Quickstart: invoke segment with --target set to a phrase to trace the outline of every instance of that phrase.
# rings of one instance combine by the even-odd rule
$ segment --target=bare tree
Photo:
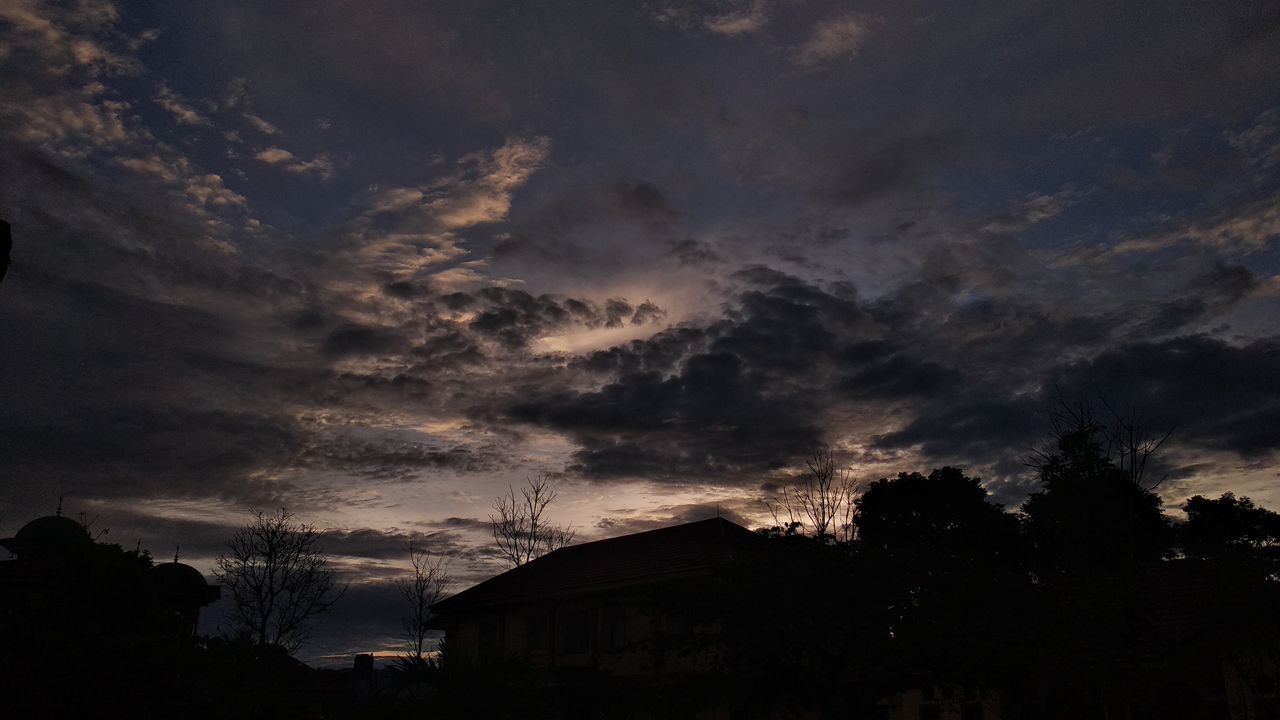
[[[855,482],[850,471],[836,466],[833,453],[829,447],[823,446],[814,450],[806,460],[806,467],[799,480],[784,488],[780,497],[771,502],[766,501],[766,506],[778,527],[789,534],[802,533],[823,541],[847,541],[852,537],[855,506],[853,500]]]
[[[262,645],[281,645],[293,653],[309,638],[308,621],[330,609],[346,590],[336,585],[333,572],[318,545],[320,533],[315,527],[295,520],[293,514],[282,508],[273,514],[257,511],[252,521],[232,536],[227,545],[228,551],[218,557],[215,575],[220,583],[230,590],[235,604],[234,617],[241,628],[247,631],[252,642]]]
[[[407,613],[402,619],[402,626],[410,648],[410,657],[418,662],[422,660],[432,617],[431,606],[443,598],[452,583],[447,559],[439,555],[434,555],[427,549],[417,545],[410,539],[408,549],[413,574],[411,578],[399,580],[397,586],[407,606]]]
[[[1167,476],[1152,480],[1147,474],[1151,457],[1156,454],[1173,433],[1173,427],[1161,434],[1150,428],[1144,411],[1136,408],[1120,411],[1113,407],[1105,397],[1099,397],[1099,402],[1110,416],[1109,421],[1098,418],[1090,402],[1082,398],[1070,401],[1057,389],[1054,408],[1048,412],[1053,438],[1042,447],[1033,449],[1024,464],[1037,469],[1041,468],[1060,452],[1057,442],[1064,438],[1075,435],[1088,438],[1097,448],[1098,456],[1125,473],[1134,484],[1148,490],[1153,490],[1161,484]]]
[[[489,516],[495,543],[502,554],[513,566],[519,566],[571,543],[575,533],[572,526],[560,526],[547,521],[544,516],[547,507],[559,496],[548,475],[543,474],[535,478],[527,478],[517,497],[515,489],[510,486],[508,494],[496,498],[493,507],[494,513]]]
[[[1153,480],[1149,479],[1146,474],[1149,459],[1159,450],[1173,433],[1172,427],[1161,435],[1151,430],[1147,424],[1144,410],[1131,408],[1123,412],[1117,411],[1103,397],[1101,401],[1113,418],[1107,432],[1108,456],[1113,457],[1117,467],[1126,473],[1134,484],[1152,490],[1157,487],[1167,478],[1167,474]]]

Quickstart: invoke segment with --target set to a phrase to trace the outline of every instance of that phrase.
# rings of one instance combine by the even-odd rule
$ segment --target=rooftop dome
[[[208,585],[203,575],[197,570],[191,566],[180,562],[174,561],[153,566],[148,572],[149,579],[159,588],[173,593],[201,593]]]
[[[155,565],[148,572],[148,577],[160,601],[168,606],[193,610],[218,600],[221,593],[220,587],[208,584],[203,575],[193,567],[176,561]]]
[[[61,515],[54,515],[39,518],[29,522],[21,528],[14,539],[25,545],[68,545],[89,542],[91,538],[83,526],[75,520]]]

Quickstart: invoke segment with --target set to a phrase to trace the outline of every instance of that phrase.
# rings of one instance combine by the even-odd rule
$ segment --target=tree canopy
[[[1172,539],[1168,520],[1162,511],[1162,501],[1158,495],[1135,480],[1132,473],[1117,466],[1105,451],[1103,444],[1104,429],[1099,423],[1088,422],[1060,434],[1055,449],[1034,463],[1041,489],[1028,497],[1022,506],[1030,555],[1037,572],[1046,577],[1066,572],[1104,572],[1131,569],[1138,563],[1158,560],[1170,552]]]

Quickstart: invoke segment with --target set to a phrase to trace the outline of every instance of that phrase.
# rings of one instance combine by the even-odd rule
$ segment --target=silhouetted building
[[[60,513],[38,518],[27,523],[12,538],[0,539],[0,545],[20,558],[31,558],[45,553],[62,551],[87,546],[92,542],[88,532],[79,522]]]
[[[199,571],[189,565],[179,562],[176,557],[173,562],[154,565],[147,573],[158,606],[174,618],[189,636],[197,633],[200,609],[221,598],[221,587],[210,585]]]
[[[436,626],[445,630],[444,671],[457,681],[477,680],[473,687],[515,686],[554,717],[816,717],[812,697],[777,682],[788,675],[787,659],[759,652],[770,635],[796,628],[817,632],[840,625],[805,622],[809,612],[858,613],[853,604],[821,610],[809,602],[786,602],[773,592],[779,582],[804,582],[838,570],[845,551],[816,543],[766,539],[724,519],[713,519],[564,548],[497,576],[434,605]],[[1028,620],[1023,642],[990,649],[1008,670],[999,676],[959,668],[924,670],[900,663],[903,650],[894,639],[862,645],[850,636],[838,667],[809,662],[829,678],[813,685],[829,695],[817,706],[837,707],[859,693],[886,720],[953,720],[1222,718],[1226,720],[1280,719],[1275,648],[1249,613],[1226,614],[1218,570],[1205,564],[1169,560],[1120,582],[1112,578],[1039,585],[1034,596],[1042,615]],[[842,587],[853,593],[877,579],[859,574]],[[646,699],[651,703],[645,710],[618,712]]]
[[[0,545],[14,555],[15,559],[0,562],[0,613],[10,616],[36,604],[34,600],[41,588],[49,584],[50,576],[69,573],[74,560],[84,556],[93,544],[88,532],[79,522],[61,515],[60,508],[57,514],[38,518],[27,523],[11,538],[0,539]],[[69,568],[61,573],[57,570],[64,567]]]
[[[193,567],[176,561],[153,566],[145,554],[95,542],[85,527],[76,520],[62,515],[60,507],[58,513],[29,521],[12,538],[0,539],[0,546],[17,556],[0,564],[0,629],[27,634],[43,624],[48,633],[77,631],[89,635],[102,633],[195,635],[200,609],[220,598],[220,587],[209,585],[202,574]]]
[[[474,668],[517,665],[537,674],[543,682],[573,684],[600,675],[631,677],[696,673],[717,666],[719,649],[711,636],[700,642],[699,631],[708,628],[715,608],[700,607],[688,595],[691,582],[711,580],[717,571],[745,556],[764,540],[748,530],[721,517],[563,548],[496,576],[435,605],[436,625],[446,631],[447,671],[465,672]]]

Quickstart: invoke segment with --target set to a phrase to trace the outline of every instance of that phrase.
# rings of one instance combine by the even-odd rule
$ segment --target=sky
[[[561,490],[550,514],[586,541],[721,514],[749,525],[764,520],[764,503],[822,442],[862,481],[950,464],[983,478],[994,499],[1014,509],[1035,483],[1023,459],[1045,437],[1056,397],[1104,399],[1174,433],[1158,457],[1159,492],[1172,512],[1190,495],[1232,492],[1280,509],[1280,6],[1273,2],[821,2],[817,0],[450,2],[311,0],[202,3],[0,0],[0,215],[14,226],[13,264],[0,289],[0,537],[57,507],[86,516],[104,539],[210,570],[224,540],[256,510],[285,507],[319,528],[349,592],[302,655],[312,661],[399,646],[396,591],[410,536],[451,558],[459,589],[503,569],[489,538],[490,503],[511,484],[547,472]],[[212,608],[204,629],[216,632],[224,609]]]

